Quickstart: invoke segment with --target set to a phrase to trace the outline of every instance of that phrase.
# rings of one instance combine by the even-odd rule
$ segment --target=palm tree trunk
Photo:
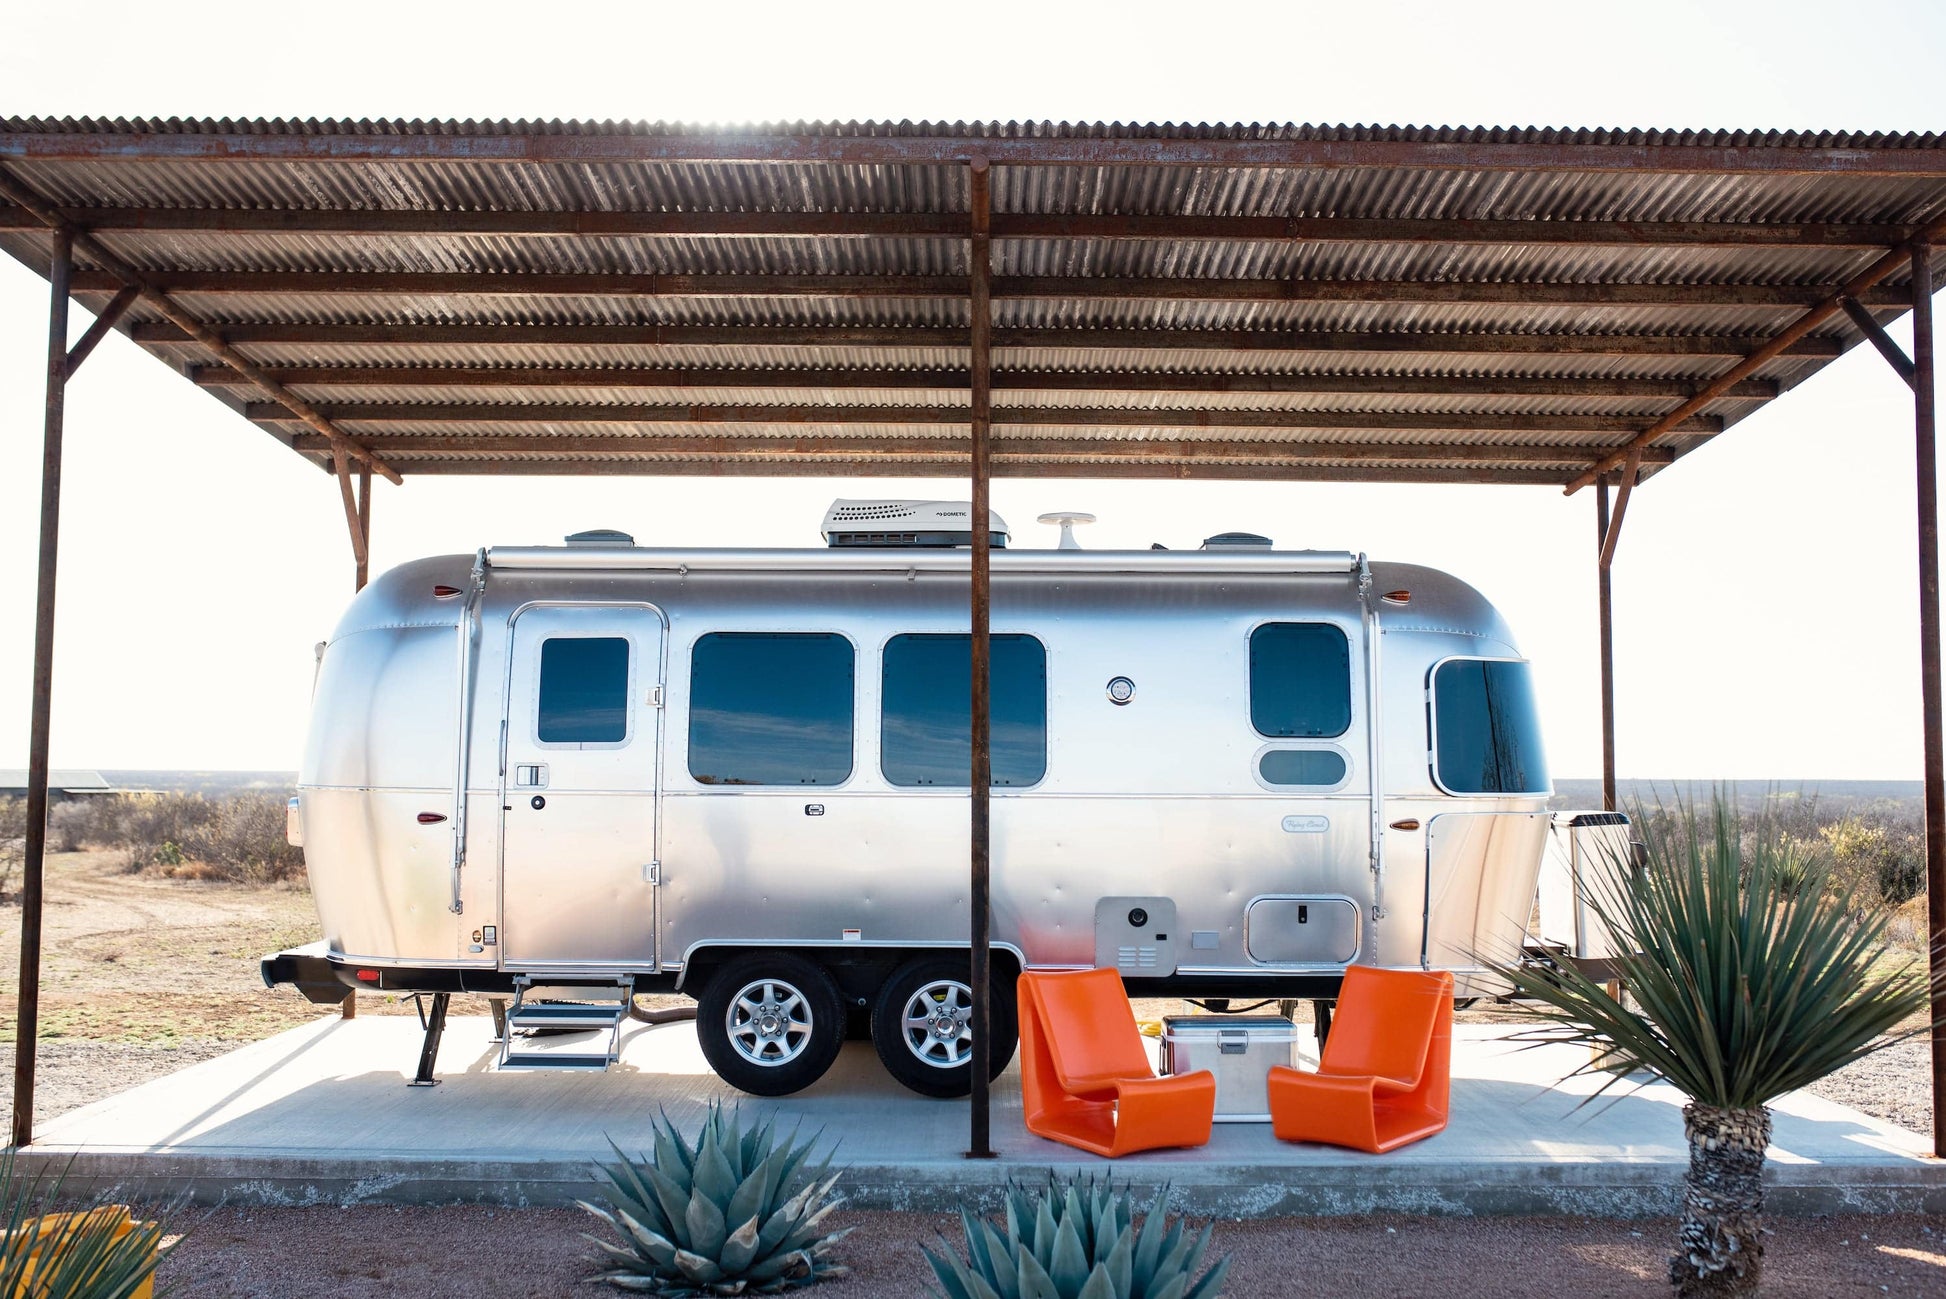
[[[1670,1279],[1681,1299],[1726,1299],[1757,1294],[1762,1260],[1763,1165],[1771,1131],[1771,1115],[1767,1108],[1721,1108],[1691,1101],[1683,1110],[1691,1160],[1684,1184],[1684,1208],[1679,1237],[1679,1252],[1670,1260]]]

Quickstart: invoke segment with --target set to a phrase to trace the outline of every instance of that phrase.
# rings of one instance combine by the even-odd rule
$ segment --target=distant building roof
[[[56,769],[49,772],[49,788],[65,793],[111,793],[115,787],[98,771],[83,769]],[[28,771],[24,769],[0,769],[0,791],[24,791],[28,786]]]

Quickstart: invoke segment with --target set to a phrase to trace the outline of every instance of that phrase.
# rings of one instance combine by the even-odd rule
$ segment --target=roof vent
[[[972,545],[971,508],[968,502],[897,500],[839,500],[833,501],[820,530],[830,547],[952,547]],[[989,511],[987,522],[991,548],[1004,548],[1009,538],[1007,526],[997,513]]]
[[[1270,549],[1273,545],[1272,539],[1258,534],[1237,531],[1221,533],[1207,538],[1202,542],[1201,550],[1252,549]]]
[[[636,543],[631,535],[618,530],[608,529],[594,529],[575,533],[565,538],[565,544],[570,547],[631,547]]]

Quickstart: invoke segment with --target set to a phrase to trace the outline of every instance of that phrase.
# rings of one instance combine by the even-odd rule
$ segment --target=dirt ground
[[[594,1271],[593,1248],[580,1234],[603,1225],[580,1210],[395,1209],[361,1208],[342,1210],[220,1210],[200,1220],[158,1276],[198,1299],[369,1299],[403,1294],[435,1299],[509,1299],[570,1294]],[[1574,1219],[1442,1219],[1367,1217],[1352,1219],[1275,1219],[1217,1223],[1210,1253],[1234,1259],[1224,1293],[1232,1299],[1308,1299],[1318,1295],[1397,1296],[1401,1299],[1667,1299],[1665,1266],[1676,1233],[1673,1221],[1621,1222]],[[1764,1294],[1769,1299],[1900,1296],[1935,1299],[1946,1290],[1946,1221],[1911,1216],[1793,1221],[1768,1242]],[[852,1274],[806,1291],[836,1299],[911,1299],[926,1294],[930,1273],[919,1248],[962,1239],[957,1218],[855,1212],[833,1216],[834,1225],[857,1229],[837,1249]]]
[[[263,954],[314,939],[317,922],[303,888],[256,888],[129,875],[115,853],[88,852],[50,858],[37,1113],[43,1119],[333,1011],[312,1006],[288,989],[263,989],[256,964]],[[358,1209],[185,1209],[170,1224],[190,1233],[159,1274],[178,1294],[201,1297],[554,1296],[572,1292],[593,1270],[593,1248],[580,1234],[602,1225],[578,1210]],[[1240,1299],[1336,1293],[1443,1299],[1462,1296],[1660,1296],[1673,1223],[1559,1220],[1370,1218],[1220,1222],[1214,1248],[1235,1258],[1225,1294]],[[1946,1295],[1946,1219],[1851,1218],[1791,1223],[1772,1240],[1766,1296]],[[935,1216],[855,1212],[840,1221],[857,1229],[841,1249],[854,1274],[820,1290],[836,1299],[910,1299],[926,1293],[927,1270],[918,1247],[959,1237],[957,1221]],[[1918,1041],[1882,1053],[1819,1085],[1823,1093],[1910,1128],[1928,1122],[1925,1044]],[[0,1077],[11,1072],[18,910],[0,911]],[[410,1001],[364,995],[360,1014],[411,1014]],[[1482,1008],[1462,1019],[1504,1019],[1505,1012]],[[1142,1014],[1170,1013],[1174,1003],[1144,1003]]]

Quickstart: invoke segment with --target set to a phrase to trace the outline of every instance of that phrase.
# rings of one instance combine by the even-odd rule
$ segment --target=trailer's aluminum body
[[[642,985],[681,986],[700,954],[735,947],[923,950],[967,945],[967,790],[893,787],[880,770],[880,653],[893,635],[965,631],[966,557],[964,550],[676,551],[582,545],[424,559],[388,572],[355,599],[324,652],[300,780],[301,820],[312,885],[329,951],[346,964],[386,970],[386,987],[409,984],[409,970],[641,976]],[[1037,637],[1047,656],[1046,774],[1037,785],[992,791],[994,946],[1034,968],[1093,966],[1102,899],[1157,898],[1175,909],[1165,968],[1129,968],[1184,990],[1333,979],[1346,963],[1459,969],[1463,993],[1480,954],[1518,952],[1547,828],[1544,792],[1460,797],[1440,789],[1430,763],[1429,691],[1433,670],[1446,659],[1519,659],[1504,621],[1477,592],[1443,573],[1335,552],[1068,552],[995,552],[992,631]],[[691,657],[700,636],[733,632],[836,632],[855,647],[854,753],[849,779],[828,787],[709,786],[692,779],[687,760]],[[1351,723],[1342,735],[1316,740],[1266,738],[1252,729],[1247,654],[1253,628],[1290,621],[1335,625],[1350,642]],[[533,743],[533,644],[548,629],[629,639],[631,720],[624,744],[550,748]],[[1348,771],[1335,788],[1296,790],[1262,783],[1256,759],[1273,748],[1332,749]],[[1125,702],[1104,692],[1119,677],[1137,689]]]

